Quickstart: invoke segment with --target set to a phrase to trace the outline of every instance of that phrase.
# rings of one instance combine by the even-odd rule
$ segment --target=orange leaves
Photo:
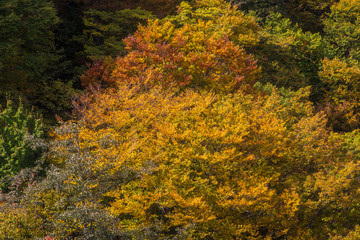
[[[158,84],[167,87],[176,87],[187,86],[193,88],[203,88],[217,92],[231,92],[240,89],[243,85],[247,85],[251,86],[259,75],[259,70],[256,65],[256,61],[242,49],[235,45],[225,37],[218,39],[213,38],[200,40],[199,45],[193,45],[194,38],[181,35],[184,32],[175,32],[169,41],[157,39],[153,43],[151,39],[147,39],[147,31],[152,27],[150,26],[142,32],[139,32],[126,40],[128,48],[132,50],[126,57],[117,60],[115,69],[113,73],[113,79],[119,83],[128,83],[132,84],[137,83],[143,84],[145,88],[150,88]]]
[[[301,91],[285,97],[274,90],[270,95],[256,92],[252,95],[247,95],[240,91],[234,94],[223,95],[200,91],[187,90],[181,93],[174,89],[166,89],[156,86],[143,92],[143,85],[126,86],[119,84],[117,88],[91,94],[84,98],[83,105],[78,108],[82,119],[79,129],[78,146],[83,153],[89,153],[92,157],[92,170],[98,174],[114,176],[123,175],[128,177],[122,184],[109,187],[103,196],[112,199],[106,208],[115,217],[120,217],[122,227],[128,229],[138,229],[142,226],[162,225],[162,232],[177,227],[185,229],[195,226],[200,232],[194,233],[193,238],[204,236],[205,229],[212,228],[215,232],[211,233],[214,238],[227,238],[241,234],[256,236],[260,227],[265,227],[273,236],[280,236],[296,229],[300,198],[299,187],[307,174],[315,169],[319,169],[337,158],[336,152],[340,146],[332,143],[327,131],[323,130],[325,123],[321,115],[312,116],[312,108],[305,103],[300,103],[298,99],[307,94]],[[240,226],[246,226],[243,231]]]
[[[114,218],[119,219],[119,228],[129,230],[139,230],[156,226],[161,237],[172,238],[176,229],[187,232],[189,239],[244,239],[307,238],[312,230],[303,220],[317,210],[316,204],[326,202],[326,193],[336,200],[338,190],[330,186],[326,188],[327,183],[351,183],[343,178],[336,178],[337,170],[329,175],[323,170],[340,164],[347,156],[339,139],[335,137],[325,128],[326,120],[323,113],[314,114],[314,108],[308,100],[310,88],[301,89],[296,92],[283,89],[279,90],[269,85],[254,87],[260,72],[253,57],[245,52],[244,47],[256,45],[258,28],[252,18],[238,12],[222,0],[198,1],[192,6],[186,3],[182,4],[177,15],[164,20],[151,21],[125,40],[128,52],[126,56],[117,58],[115,62],[97,65],[84,76],[84,82],[89,82],[88,92],[80,100],[77,108],[80,119],[75,134],[60,134],[58,141],[72,140],[73,148],[62,144],[55,152],[75,151],[87,167],[88,174],[95,179],[111,179],[117,182],[96,182],[83,178],[89,191],[101,191],[97,196],[104,204],[100,207],[111,213]],[[324,78],[332,80],[338,70],[332,69],[330,63],[328,72],[324,70]],[[105,89],[97,89],[90,85],[95,82],[104,82],[110,86]],[[346,171],[339,168],[340,175],[344,174],[354,178]],[[312,194],[319,194],[314,201]]]
[[[253,57],[245,52],[242,47],[253,45],[257,42],[255,34],[259,29],[253,18],[246,16],[242,13],[235,10],[228,4],[222,1],[212,1],[208,2],[197,2],[194,10],[184,2],[178,15],[164,20],[149,21],[149,25],[145,27],[140,27],[136,33],[124,40],[126,48],[129,52],[126,56],[117,59],[111,81],[118,84],[141,84],[145,90],[158,85],[165,87],[186,87],[211,90],[217,92],[233,92],[243,88],[251,87],[259,76],[260,72]],[[209,6],[214,9],[209,11],[220,11],[222,21],[206,12]],[[181,16],[187,11],[194,11],[190,19],[183,21]],[[224,21],[230,24],[224,26]]]
[[[140,26],[137,32],[124,40],[128,54],[124,57],[119,57],[115,63],[107,60],[103,63],[96,63],[82,78],[83,84],[87,85],[94,82],[101,83],[115,87],[120,84],[141,84],[144,90],[159,85],[168,88],[182,88],[205,89],[220,93],[236,92],[241,88],[249,90],[260,76],[260,71],[253,57],[245,52],[244,47],[255,46],[258,40],[256,34],[259,29],[253,17],[248,16],[236,10],[223,1],[198,1],[192,9],[187,3],[183,3],[178,15],[162,20],[149,21],[148,26]],[[188,17],[182,16],[188,11],[192,12]],[[217,19],[216,11],[220,14]]]
[[[100,84],[104,87],[109,86],[113,87],[114,85],[111,78],[110,79],[110,75],[114,67],[114,60],[110,57],[108,57],[104,59],[96,59],[92,65],[87,65],[88,69],[80,78],[81,82],[84,87],[88,87],[91,85],[96,85]]]

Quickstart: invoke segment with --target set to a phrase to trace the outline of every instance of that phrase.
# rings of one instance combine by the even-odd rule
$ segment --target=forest
[[[360,239],[360,0],[64,0],[0,0],[0,239],[77,240],[158,240],[198,239],[203,240],[356,240]]]

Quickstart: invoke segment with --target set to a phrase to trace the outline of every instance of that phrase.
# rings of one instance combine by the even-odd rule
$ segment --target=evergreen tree
[[[43,0],[34,0],[30,1],[24,0],[0,0],[0,83],[2,90],[6,89],[9,90],[20,89],[29,91],[38,85],[35,84],[43,79],[42,75],[50,65],[54,63],[56,57],[53,40],[53,34],[52,29],[58,21],[55,10],[50,2]]]

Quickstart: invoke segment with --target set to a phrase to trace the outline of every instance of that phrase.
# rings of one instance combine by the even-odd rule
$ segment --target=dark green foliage
[[[86,11],[83,19],[85,27],[82,37],[76,39],[83,43],[85,50],[85,55],[88,57],[93,57],[118,56],[123,54],[125,44],[121,41],[130,34],[136,31],[139,24],[145,24],[149,18],[154,18],[150,12],[138,8],[136,9],[127,9],[114,12],[108,11],[101,11],[93,9]]]
[[[33,114],[27,113],[21,105],[17,109],[13,102],[9,101],[6,108],[0,112],[0,178],[7,176],[12,176],[24,168],[36,166],[36,161],[40,159],[43,148],[43,143],[41,140],[44,136],[43,126],[41,120],[35,117]]]
[[[232,1],[240,10],[248,12],[250,11],[254,11],[259,18],[266,18],[270,12],[276,12],[283,8],[283,4],[281,4],[281,1],[277,0],[251,0],[247,1],[239,0],[235,0],[237,1]]]
[[[313,90],[312,94],[315,96],[319,95],[319,81],[318,72],[321,60],[324,54],[324,48],[326,44],[322,37],[319,33],[304,32],[297,24],[293,24],[289,19],[284,17],[279,13],[271,13],[267,18],[263,26],[263,30],[261,34],[262,39],[256,50],[252,50],[256,56],[258,54],[259,63],[263,71],[263,77],[261,81],[264,83],[272,83],[279,87],[283,87],[297,89],[303,87],[312,86]]]
[[[63,111],[59,110],[64,108],[69,109],[68,105],[71,104],[71,98],[68,102],[64,103],[63,99],[67,97],[58,97],[53,103],[57,106],[49,106],[48,98],[55,98],[60,94],[53,94],[53,92],[58,91],[56,80],[60,78],[67,82],[72,76],[69,70],[70,62],[64,56],[66,53],[61,46],[56,47],[54,41],[54,31],[59,21],[52,3],[46,0],[0,0],[0,82],[1,90],[0,97],[4,103],[2,94],[9,92],[13,96],[20,96],[24,101],[24,106],[31,106],[44,113],[45,119],[53,118],[55,110],[59,115],[63,115]],[[49,85],[54,89],[49,92]],[[45,98],[44,94],[53,95]]]
[[[72,81],[65,83],[59,79],[57,80],[50,80],[44,82],[41,89],[33,100],[41,113],[41,114],[47,116],[44,120],[47,125],[49,124],[51,125],[56,123],[56,116],[60,116],[63,120],[68,119],[72,116],[73,102],[81,91],[75,88]]]
[[[71,80],[77,77],[77,69],[85,63],[85,58],[78,53],[84,51],[83,45],[79,42],[74,40],[74,36],[80,36],[84,28],[82,21],[82,16],[83,16],[81,4],[74,1],[68,0],[57,1],[53,0],[54,3],[57,10],[58,16],[61,19],[54,30],[54,41],[57,49],[62,51],[63,57],[62,62],[66,64],[66,68],[61,71],[54,79],[60,79],[64,82]]]
[[[234,1],[230,1],[237,5],[239,9],[248,12],[253,10],[260,19],[264,20],[268,17],[271,12],[276,12],[280,13],[291,20],[292,22],[297,23],[300,27],[306,31],[317,32],[322,32],[323,26],[321,19],[325,14],[329,12],[331,4],[337,0],[329,0],[325,1],[319,0],[290,0],[286,1],[280,0],[236,0]]]
[[[30,88],[30,81],[39,81],[46,68],[56,60],[56,56],[53,41],[53,34],[52,29],[58,20],[55,10],[50,2],[43,0],[34,0],[30,1],[24,0],[0,0],[0,83],[3,89],[17,89]]]
[[[326,36],[332,45],[334,51],[333,53],[336,57],[343,58],[352,58],[360,61],[360,40],[359,42],[360,35],[360,1],[356,0],[342,0],[335,4],[331,7],[331,11],[327,17],[323,21],[325,26],[325,30]]]

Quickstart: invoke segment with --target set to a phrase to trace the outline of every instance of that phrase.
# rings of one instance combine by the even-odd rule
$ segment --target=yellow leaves
[[[321,80],[329,86],[325,91],[325,101],[324,99],[325,110],[330,119],[330,122],[335,129],[339,127],[339,124],[345,130],[356,128],[360,123],[360,100],[359,96],[360,90],[360,69],[356,62],[346,62],[337,58],[330,60],[326,58],[322,61],[322,69],[319,73]]]
[[[296,214],[299,208],[301,200],[299,195],[296,191],[296,189],[290,189],[292,190],[286,189],[285,189],[281,196],[281,197],[284,201],[283,207],[281,215],[283,215],[289,219],[295,217]],[[284,220],[287,221],[287,220],[288,219]]]
[[[322,60],[322,67],[323,69],[319,74],[323,81],[331,85],[344,84],[349,84],[354,85],[358,84],[356,80],[360,78],[360,68],[357,66],[351,66],[337,58],[332,59],[334,60],[328,60],[330,59],[326,58]]]
[[[284,212],[290,215],[298,209],[292,193],[285,191],[278,200],[274,190],[268,187],[273,178],[259,175],[252,175],[259,159],[268,159],[275,162],[284,158],[289,149],[282,147],[287,140],[285,123],[276,114],[260,109],[262,105],[266,109],[275,107],[270,102],[280,105],[280,101],[268,100],[239,94],[216,98],[210,93],[198,93],[191,91],[176,95],[158,88],[148,92],[136,92],[136,88],[119,87],[116,94],[94,101],[91,111],[98,111],[87,117],[88,111],[84,113],[83,124],[79,131],[80,141],[79,146],[83,149],[87,149],[97,157],[93,167],[94,171],[106,171],[113,176],[124,169],[129,169],[137,173],[135,178],[117,189],[112,190],[104,195],[116,198],[108,209],[114,216],[131,215],[133,220],[123,220],[124,227],[134,228],[142,223],[150,224],[157,219],[167,218],[170,220],[164,226],[196,224],[208,224],[226,212],[226,208],[236,208],[240,211],[273,211],[272,206],[278,204],[285,204]],[[151,213],[155,203],[162,209],[167,209],[161,217],[157,211]],[[276,213],[279,218],[281,213]],[[235,221],[231,215],[231,221]]]
[[[343,192],[346,191],[359,191],[359,185],[353,181],[353,177],[358,170],[358,163],[351,162],[346,164],[344,168],[340,169],[335,168],[329,173],[319,172],[314,176],[315,180],[315,189],[319,190],[319,201],[323,204],[328,204],[332,202],[338,202],[338,204],[346,206],[347,205],[351,205],[351,201],[353,201],[353,197],[359,194],[348,194],[344,195]],[[341,197],[341,201],[337,200]]]
[[[233,41],[243,47],[250,47],[256,45],[259,40],[257,33],[260,29],[253,16],[246,15],[231,5],[231,4],[221,0],[214,1],[196,1],[196,2],[192,11],[192,19],[187,22],[193,25],[199,24],[198,29],[207,33],[207,39],[214,36],[218,39],[226,35]],[[181,16],[189,13],[189,5],[183,13],[181,8],[179,14]],[[196,22],[191,22],[194,18]],[[200,29],[206,26],[206,28]]]
[[[218,204],[222,206],[226,218],[235,222],[239,221],[238,224],[248,223],[247,227],[247,231],[256,232],[259,226],[266,226],[269,231],[274,231],[274,233],[278,235],[285,234],[288,230],[297,220],[293,217],[296,215],[300,201],[298,194],[294,191],[286,190],[279,196],[278,193],[269,187],[272,181],[276,180],[276,177],[272,178],[261,177],[255,173],[248,175],[236,181],[236,185],[223,186],[217,190],[223,198],[219,199]],[[282,228],[280,229],[275,226],[281,222]],[[233,215],[229,214],[230,210]]]
[[[14,239],[28,239],[29,236],[42,238],[45,233],[41,227],[43,224],[41,219],[40,219],[27,209],[21,206],[17,203],[10,204],[6,203],[0,203],[0,239],[9,239],[10,237]]]
[[[359,210],[358,205],[359,192],[360,186],[357,177],[359,170],[359,165],[358,161],[355,162],[347,161],[342,164],[337,164],[334,166],[329,166],[325,171],[320,171],[312,176],[309,176],[304,186],[307,191],[307,196],[306,201],[303,205],[307,207],[307,215],[322,226],[319,229],[323,232],[330,232],[344,236],[349,233],[349,230],[353,228],[355,224],[353,220],[357,215]],[[336,214],[326,214],[325,216],[317,215],[318,209],[328,213],[336,212]],[[325,225],[328,229],[323,229]]]
[[[341,1],[334,3],[331,7],[331,11],[335,13],[339,13],[340,12],[344,14],[349,14],[349,16],[354,16],[352,15],[358,16],[358,14],[360,10],[360,1],[358,0],[341,0]]]
[[[340,235],[335,236],[331,236],[330,240],[352,240],[359,239],[360,237],[360,226],[358,225],[356,225],[354,229],[349,232],[348,233],[346,236]]]
[[[252,125],[253,135],[251,136],[253,140],[253,144],[257,146],[260,152],[260,154],[266,158],[269,157],[279,157],[283,156],[282,149],[286,148],[285,142],[286,142],[287,129],[285,127],[285,123],[274,114],[265,113],[258,109],[252,111]]]
[[[246,53],[243,47],[256,46],[259,28],[253,18],[237,11],[223,1],[197,1],[193,7],[186,3],[182,3],[179,15],[163,20],[151,21],[147,27],[140,27],[137,33],[126,40],[128,55],[117,59],[112,76],[116,88],[103,91],[94,90],[82,99],[78,109],[81,119],[75,132],[58,136],[58,140],[76,142],[74,149],[59,147],[58,152],[71,151],[80,155],[82,160],[88,163],[86,170],[91,177],[99,176],[116,181],[116,183],[90,181],[83,184],[90,191],[102,190],[100,199],[104,199],[104,208],[120,221],[120,228],[135,230],[156,225],[162,233],[170,229],[194,227],[194,231],[189,233],[193,239],[211,237],[215,239],[274,239],[297,233],[307,228],[298,224],[305,212],[300,206],[303,200],[303,186],[306,176],[313,175],[315,180],[308,182],[318,189],[323,188],[318,198],[322,201],[326,194],[335,195],[336,191],[324,187],[325,182],[351,184],[343,179],[327,178],[314,174],[325,167],[338,161],[340,145],[329,137],[324,114],[312,114],[314,108],[310,102],[304,101],[310,94],[310,88],[294,92],[283,90],[258,91],[252,88],[259,77],[260,70],[252,56]],[[335,66],[344,66],[334,60],[334,65],[324,60],[324,66],[331,70],[323,75],[353,74],[347,70],[341,73]],[[274,39],[274,43],[285,48],[296,43],[295,32],[289,37]],[[67,178],[64,183],[70,189],[80,186],[82,179],[75,176]],[[202,234],[208,231],[210,236]],[[312,207],[310,200],[307,206]]]
[[[204,200],[202,196],[197,197],[192,195],[194,195],[192,190],[189,195],[184,197],[175,191],[169,193],[167,202],[172,206],[175,207],[175,211],[171,215],[170,217],[173,225],[187,225],[193,223],[200,223],[213,220],[217,217],[212,213],[211,208],[206,200]],[[196,189],[191,189],[194,190]]]
[[[115,217],[121,219],[121,228],[137,229],[158,223],[164,231],[177,226],[186,228],[192,226],[202,229],[210,228],[217,232],[214,236],[219,238],[253,233],[254,240],[259,228],[264,226],[275,235],[279,236],[296,231],[301,194],[300,190],[305,176],[320,168],[337,161],[339,144],[330,139],[328,131],[324,128],[326,122],[323,114],[313,115],[311,104],[299,101],[308,96],[308,90],[304,89],[297,92],[278,92],[273,87],[268,95],[263,92],[254,92],[252,96],[241,92],[225,95],[216,95],[212,93],[187,90],[182,93],[158,87],[145,91],[136,85],[129,87],[120,84],[118,89],[101,93],[94,93],[79,113],[84,117],[79,124],[78,133],[72,136],[78,140],[77,146],[82,154],[92,156],[89,168],[94,174],[105,175],[116,178],[122,176],[121,184],[107,187],[102,196],[112,200],[107,202],[106,208]],[[85,186],[93,191],[98,191],[104,183],[91,182]],[[70,188],[74,186],[70,177],[67,181]]]

